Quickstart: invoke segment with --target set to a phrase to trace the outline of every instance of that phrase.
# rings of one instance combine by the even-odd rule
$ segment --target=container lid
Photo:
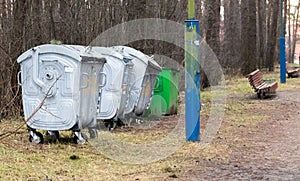
[[[20,63],[25,60],[31,57],[36,53],[41,54],[49,54],[53,53],[62,55],[70,57],[75,60],[87,62],[88,61],[100,61],[104,63],[106,62],[105,58],[102,54],[95,51],[94,52],[92,47],[88,47],[77,45],[60,45],[46,44],[44,45],[40,45],[35,47],[28,50],[18,57],[17,62]]]
[[[148,60],[148,64],[155,69],[158,69],[156,70],[161,71],[162,69],[162,67],[155,61],[154,61],[153,57],[150,57]]]
[[[78,51],[75,51],[66,45],[60,45],[47,44],[43,45],[40,45],[32,48],[28,50],[22,54],[18,57],[17,62],[20,63],[33,56],[34,53],[43,54],[52,53],[59,54],[70,57],[73,59],[80,61],[81,60],[80,55]]]

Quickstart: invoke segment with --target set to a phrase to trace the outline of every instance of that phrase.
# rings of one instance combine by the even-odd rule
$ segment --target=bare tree
[[[296,11],[295,18],[293,22],[294,22],[293,31],[292,43],[292,47],[291,50],[292,48],[291,58],[291,62],[294,63],[295,55],[295,50],[298,36],[297,38],[297,35],[299,23],[299,14],[300,2],[298,2],[298,4],[295,11]]]
[[[270,7],[269,11],[271,12],[270,15],[271,18],[269,19],[271,20],[268,25],[268,36],[266,54],[266,63],[265,67],[268,68],[269,71],[274,71],[275,55],[275,50],[277,39],[278,22],[279,6],[279,2],[276,0],[272,0],[270,3]]]
[[[258,19],[258,37],[257,35],[258,41],[258,66],[259,68],[263,68],[265,65],[265,56],[266,38],[266,34],[267,36],[266,29],[266,0],[259,0],[257,1]]]
[[[229,1],[224,1],[224,28],[223,49],[223,55],[221,59],[222,65],[227,71],[234,74],[238,74],[240,71],[240,67],[241,69],[239,62],[241,58],[240,48],[241,44],[241,40],[240,17],[240,10],[239,1],[237,0],[227,0]]]
[[[288,13],[289,11],[288,16],[288,43],[287,41],[288,48],[287,59],[290,64],[292,61],[292,54],[291,56],[292,52],[291,45],[292,45],[291,34],[291,19],[292,19],[291,17],[295,15],[291,12],[291,1],[289,0],[288,3]]]
[[[241,0],[241,32],[242,42],[241,49],[242,69],[241,71],[243,75],[245,75],[257,68],[256,51],[256,1]]]

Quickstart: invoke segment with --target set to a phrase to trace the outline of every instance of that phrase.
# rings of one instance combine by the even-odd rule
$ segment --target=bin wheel
[[[107,128],[108,128],[110,123],[108,122],[104,122],[104,126]]]
[[[117,125],[117,122],[113,121],[110,121],[107,128],[108,128],[108,131],[111,131],[115,129]]]
[[[106,122],[105,120],[104,125],[107,129],[109,131],[111,131],[117,127],[117,121],[111,120],[107,121]]]
[[[111,131],[113,126],[112,127],[113,121],[110,121],[105,123],[105,127],[106,127],[108,131]]]
[[[47,131],[46,136],[48,136],[50,141],[55,141],[59,139],[59,131]]]
[[[76,144],[85,144],[83,143],[87,142],[87,137],[84,133],[78,132],[74,132],[73,142]]]
[[[43,144],[44,141],[43,136],[40,132],[32,132],[29,137],[29,141],[36,144]]]
[[[98,137],[98,133],[97,129],[91,128],[89,128],[90,139],[97,139]]]
[[[127,121],[123,121],[120,119],[118,119],[117,124],[118,128],[119,127],[125,126]]]

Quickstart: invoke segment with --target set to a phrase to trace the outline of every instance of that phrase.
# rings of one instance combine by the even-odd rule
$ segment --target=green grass
[[[229,79],[226,82],[227,91],[227,95],[236,94],[245,94],[253,92],[250,85],[249,84],[248,80],[244,77],[237,77],[236,75],[236,77]]]

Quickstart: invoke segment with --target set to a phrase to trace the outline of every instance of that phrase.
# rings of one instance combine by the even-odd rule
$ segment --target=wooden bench
[[[288,78],[295,78],[300,76],[300,68],[292,69],[291,70],[288,64],[289,63],[286,63],[286,72],[288,76]]]
[[[263,80],[263,76],[260,70],[258,69],[245,76],[248,78],[250,84],[254,90],[257,94],[258,98],[263,98],[265,97],[276,93],[276,90],[278,86],[278,84],[276,81],[272,82]]]

